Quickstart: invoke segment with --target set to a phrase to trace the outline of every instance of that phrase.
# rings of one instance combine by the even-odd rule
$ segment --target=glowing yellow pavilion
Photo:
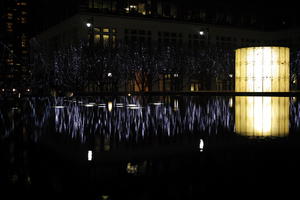
[[[290,74],[289,59],[289,48],[283,47],[249,47],[249,48],[236,49],[236,82],[235,91],[240,92],[289,92],[289,78]],[[252,137],[285,136],[289,133],[289,97],[269,97],[253,96],[237,97],[235,98],[235,131],[239,134]]]
[[[238,92],[289,92],[289,85],[290,69],[289,65],[290,61],[289,59],[290,57],[289,48],[285,47],[250,47],[246,48],[241,48],[236,50],[235,79],[235,91]]]

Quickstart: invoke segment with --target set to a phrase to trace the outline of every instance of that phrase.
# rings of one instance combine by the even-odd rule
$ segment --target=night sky
[[[296,1],[287,0],[283,1],[264,1],[260,0],[248,1],[236,1],[230,0],[226,1],[218,0],[209,0],[205,1],[199,0],[173,0],[183,5],[187,4],[191,4],[195,7],[202,7],[208,10],[226,10],[226,12],[239,13],[247,13],[247,15],[255,15],[259,20],[263,22],[266,29],[276,29],[279,24],[284,25],[280,28],[288,28],[300,25],[299,19],[300,15],[298,11],[298,6],[296,5]],[[53,24],[61,19],[62,19],[66,16],[59,16],[57,13],[65,8],[75,4],[77,0],[30,0],[29,2],[31,18],[31,36],[37,34],[46,29]]]

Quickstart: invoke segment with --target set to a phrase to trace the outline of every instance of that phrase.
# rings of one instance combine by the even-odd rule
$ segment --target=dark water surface
[[[1,199],[59,199],[63,197],[68,199],[80,197],[84,199],[199,199],[205,196],[235,197],[239,198],[283,195],[288,196],[299,195],[298,183],[300,176],[300,103],[296,97],[220,97],[212,96],[208,97],[172,96],[160,97],[156,96],[150,97],[131,96],[126,97],[27,98],[14,100],[0,100],[0,173]]]

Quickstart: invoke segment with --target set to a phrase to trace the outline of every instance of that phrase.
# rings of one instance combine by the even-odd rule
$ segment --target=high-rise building
[[[0,83],[1,91],[16,93],[22,92],[23,90],[27,90],[28,88],[25,89],[26,84],[24,84],[30,76],[29,63],[29,39],[28,12],[29,12],[27,0],[2,0],[1,21],[0,47],[1,51],[0,64]]]

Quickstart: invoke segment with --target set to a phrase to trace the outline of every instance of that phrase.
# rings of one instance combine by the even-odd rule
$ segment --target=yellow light
[[[255,137],[266,137],[273,136],[280,137],[288,135],[289,131],[289,97],[252,97],[246,96],[248,97],[235,97],[235,125],[236,133],[246,136]]]
[[[235,91],[240,92],[289,92],[289,84],[290,70],[289,64],[290,60],[290,53],[289,48],[283,47],[251,47],[247,48],[241,48],[236,50],[236,75],[236,81]]]
[[[194,84],[192,82],[190,90],[193,92],[194,90]]]
[[[109,35],[103,35],[103,45],[106,46],[109,44]]]
[[[94,42],[97,43],[99,43],[100,39],[100,34],[95,34],[94,38]]]
[[[127,165],[127,173],[132,174],[137,174],[138,170],[138,165],[133,165],[133,164],[129,162]]]

